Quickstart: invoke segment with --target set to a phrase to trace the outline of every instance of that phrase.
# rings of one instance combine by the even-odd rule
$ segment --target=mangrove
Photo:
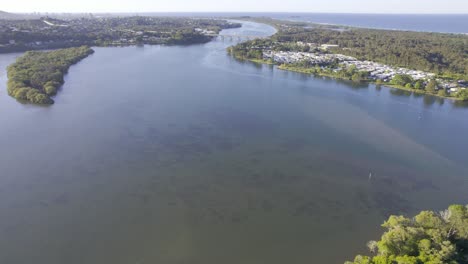
[[[64,76],[67,72],[70,66],[85,58],[95,51],[85,45],[81,47],[69,48],[45,52],[35,51],[28,51],[7,68],[8,81],[7,86],[8,94],[16,99],[36,104],[53,104],[54,100],[50,97],[56,94],[58,89],[64,82]]]

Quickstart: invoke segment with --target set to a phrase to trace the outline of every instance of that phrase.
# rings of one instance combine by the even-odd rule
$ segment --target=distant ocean
[[[392,14],[343,14],[321,13],[146,13],[145,15],[183,16],[218,17],[245,16],[263,16],[286,20],[333,24],[370,28],[389,29],[433,32],[456,33],[468,33],[468,14],[445,15],[445,14]]]
[[[440,32],[449,33],[468,33],[468,14],[456,15],[416,15],[404,14],[406,15],[396,14],[325,14],[277,14],[273,17],[283,19],[299,21],[344,25],[359,27],[386,29],[408,30],[415,31]]]

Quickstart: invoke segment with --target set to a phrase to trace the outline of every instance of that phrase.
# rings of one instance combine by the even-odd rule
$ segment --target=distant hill
[[[0,11],[0,19],[14,19],[18,16],[16,14],[8,13],[9,12]]]
[[[19,19],[31,19],[38,18],[38,16],[37,15],[29,14],[25,14],[11,13],[3,11],[0,10],[0,19],[6,19],[10,20]]]

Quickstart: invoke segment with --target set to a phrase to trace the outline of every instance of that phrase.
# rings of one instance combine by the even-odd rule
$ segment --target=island
[[[395,263],[406,264],[459,264],[468,263],[468,206],[458,205],[452,205],[447,209],[441,212],[427,211],[422,211],[413,218],[393,215],[382,225],[386,230],[379,241],[369,241],[367,245],[373,256],[367,256],[359,255],[351,262],[345,262],[345,264],[391,264]]]
[[[228,52],[234,57],[241,60],[248,60],[260,63],[278,65],[279,69],[349,80],[356,82],[368,82],[421,93],[468,101],[468,36],[461,34],[450,34],[357,28],[345,26],[327,25],[299,22],[284,21],[266,18],[244,18],[243,19],[269,24],[277,28],[277,33],[269,38],[251,40],[228,48]]]
[[[26,18],[19,16],[10,16],[6,13],[0,17],[8,17],[12,19],[0,19],[0,53],[28,51],[8,68],[8,94],[18,100],[38,104],[54,104],[52,96],[56,94],[58,89],[64,82],[63,77],[69,67],[94,52],[89,46],[105,46],[156,45],[183,45],[205,43],[210,41],[219,34],[222,29],[241,27],[241,24],[218,19],[211,19],[176,17],[160,17],[138,16],[122,17],[108,16],[96,17],[94,15],[74,16],[68,19],[54,17]],[[46,52],[33,52],[33,50],[60,49]]]
[[[66,74],[70,66],[85,58],[95,51],[86,46],[62,49],[44,52],[38,51],[28,51],[7,68],[8,81],[7,86],[8,94],[13,97],[21,101],[30,102],[36,104],[53,104],[54,102],[51,96],[55,95],[58,89],[64,82],[64,74]]]
[[[81,17],[73,17],[69,19],[62,19],[50,17],[45,17],[29,19],[0,19],[0,53],[4,53],[44,49],[52,49],[84,46],[122,46],[152,44],[174,45],[179,44],[196,44],[210,42],[223,29],[241,27],[240,23],[233,23],[226,20],[179,17],[159,17],[141,16],[119,17],[97,17],[90,15]]]

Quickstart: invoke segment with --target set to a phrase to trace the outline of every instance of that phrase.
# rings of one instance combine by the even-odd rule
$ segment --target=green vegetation
[[[149,44],[188,44],[205,43],[211,41],[222,29],[240,27],[240,24],[216,19],[201,19],[177,17],[146,17],[142,16],[124,17],[106,17],[96,18],[91,16],[64,20],[45,17],[38,19],[8,20],[0,20],[0,53],[4,53],[30,50],[78,47],[83,45],[92,46],[119,46]]]
[[[276,27],[279,31],[270,38],[250,40],[228,48],[228,53],[236,58],[245,60],[266,61],[270,64],[278,64],[280,69],[349,80],[356,82],[374,82],[378,85],[384,85],[414,92],[461,100],[468,100],[468,93],[464,89],[468,87],[464,80],[468,79],[468,36],[459,34],[430,33],[372,29],[367,29],[313,24],[309,23],[284,21],[265,18],[248,18],[257,22],[267,23]],[[354,67],[340,61],[339,56],[350,56],[361,62],[366,60],[383,63],[386,67],[380,67],[381,73],[390,74],[391,77],[377,77],[364,67],[360,66],[360,71]],[[300,53],[302,52],[313,53],[317,58],[299,61],[283,56],[276,63],[270,54],[282,52]],[[400,67],[406,68],[403,72],[408,73],[414,70],[424,71],[422,78],[415,79],[407,74],[401,74]],[[325,59],[331,57],[336,59]]]
[[[351,67],[347,69],[341,68],[338,70],[328,67],[321,67],[317,65],[313,66],[306,66],[307,62],[300,62],[302,63],[282,64],[277,68],[282,70],[286,70],[315,75],[331,77],[339,79],[347,80],[351,80],[354,82],[362,82],[369,81],[367,72],[359,71],[354,67]]]
[[[382,225],[386,230],[379,241],[370,241],[367,245],[370,250],[375,255],[371,256],[364,256],[360,255],[356,256],[353,262],[345,262],[345,264],[456,264],[464,264],[468,263],[468,206],[456,205],[452,205],[446,210],[439,213],[431,211],[424,211],[420,213],[412,219],[401,216],[392,216]]]
[[[335,44],[340,46],[322,52],[326,52],[351,56],[361,60],[373,61],[396,67],[402,67],[435,73],[448,79],[468,79],[468,36],[464,35],[433,33],[411,32],[368,29],[350,29],[342,31],[320,28],[311,29],[299,28],[290,28],[286,30],[281,30],[269,39],[251,41],[242,43],[228,50],[237,57],[249,58],[258,56],[258,52],[265,48],[276,51],[284,51],[315,52],[319,50],[303,45],[297,45],[297,42],[320,44]],[[256,47],[256,52],[249,53],[249,47]]]
[[[9,95],[17,99],[31,102],[37,104],[52,104],[55,102],[49,97],[56,94],[58,89],[64,82],[63,76],[68,70],[70,66],[78,62],[94,52],[92,49],[86,46],[81,46],[83,47],[63,49],[46,52],[31,51],[27,52],[22,56],[18,58],[16,62],[9,66],[7,70],[8,76],[8,82],[7,86]]]
[[[464,101],[468,101],[468,89],[464,89],[466,90],[461,90],[461,91],[457,93],[457,98],[458,98]]]
[[[330,52],[352,56],[360,60],[369,60],[393,66],[419,70],[449,76],[453,79],[468,79],[468,36],[461,34],[433,33],[392,30],[370,29],[317,24],[302,22],[291,22],[264,18],[255,21],[271,24],[277,28],[278,32],[269,39],[264,41],[269,41],[268,46],[280,46],[278,50],[289,51],[308,51],[309,47],[297,45],[298,41],[306,43],[327,44],[335,44],[340,47],[330,49]]]
[[[406,86],[408,84],[412,85],[410,84],[413,82],[413,78],[411,76],[403,74],[398,74],[392,79],[391,84],[395,85]],[[409,88],[411,88],[410,86]]]
[[[278,69],[297,72],[306,74],[310,74],[318,76],[324,76],[338,79],[349,80],[358,83],[362,82],[373,83],[379,86],[384,85],[390,87],[413,92],[419,94],[428,94],[440,97],[453,99],[455,100],[468,101],[468,89],[462,90],[453,94],[449,94],[446,89],[439,88],[436,80],[430,80],[427,84],[421,80],[414,81],[409,75],[402,76],[396,75],[396,82],[385,83],[380,79],[375,80],[375,81],[368,78],[368,73],[364,71],[358,71],[353,67],[346,69],[345,68],[335,69],[327,67],[313,66],[305,66],[301,63],[292,63],[290,64],[282,64],[278,66]],[[253,59],[248,60],[268,64],[274,64],[269,61]]]

